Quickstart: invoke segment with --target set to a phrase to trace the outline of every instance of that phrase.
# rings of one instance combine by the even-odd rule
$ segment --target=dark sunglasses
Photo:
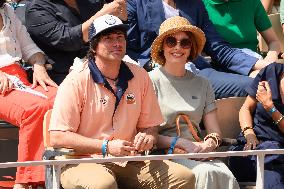
[[[170,36],[165,39],[165,43],[169,48],[173,48],[174,47],[179,43],[180,43],[181,48],[186,49],[187,49],[191,48],[191,43],[190,39],[186,38],[179,40],[178,40],[174,37],[172,36]]]

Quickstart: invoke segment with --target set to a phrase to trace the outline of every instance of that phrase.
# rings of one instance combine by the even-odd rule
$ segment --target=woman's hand
[[[257,91],[256,98],[263,106],[266,110],[270,110],[273,106],[272,95],[270,87],[268,82],[266,81],[263,81],[259,82],[259,83]]]
[[[245,145],[243,150],[254,150],[256,148],[259,143],[259,142],[254,132],[252,131],[247,130],[245,133],[245,137],[247,142]]]
[[[197,153],[204,153],[211,152],[215,150],[217,146],[215,142],[212,138],[211,138],[207,139],[207,140],[203,142],[199,142],[201,147],[200,151]]]
[[[5,95],[8,91],[9,93],[13,88],[13,84],[9,79],[4,72],[0,71],[0,93],[1,95]]]
[[[38,84],[43,87],[44,90],[48,92],[47,85],[55,87],[58,87],[58,85],[52,80],[51,79],[47,73],[44,65],[39,64],[35,63],[33,67],[34,67],[33,77],[33,81],[32,88],[35,88]]]
[[[199,143],[201,142],[193,142],[189,140],[182,138],[180,138],[177,140],[176,147],[180,148],[184,150],[188,153],[198,153],[202,148],[201,144]]]

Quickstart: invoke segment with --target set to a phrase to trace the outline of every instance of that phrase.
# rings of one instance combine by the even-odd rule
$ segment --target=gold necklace
[[[113,79],[108,77],[104,76],[107,80],[109,83],[109,79],[112,83],[112,84],[116,86],[118,79],[117,77]]]

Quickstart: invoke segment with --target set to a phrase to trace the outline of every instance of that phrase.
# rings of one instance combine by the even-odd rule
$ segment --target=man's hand
[[[136,151],[141,152],[151,150],[153,147],[155,142],[155,138],[154,136],[150,134],[146,134],[145,132],[139,132],[135,137],[134,142],[134,146]]]
[[[113,2],[106,4],[103,7],[99,12],[100,12],[100,15],[109,14],[119,17],[121,20],[126,21],[127,19],[126,1],[127,0],[114,0]]]
[[[33,81],[32,88],[35,88],[38,84],[43,87],[44,90],[48,92],[47,85],[55,87],[58,87],[58,85],[52,80],[51,79],[48,75],[44,66],[44,65],[39,64],[35,63],[34,66]]]
[[[11,91],[13,87],[13,84],[8,78],[4,72],[0,71],[0,94],[5,95],[6,93]]]
[[[135,149],[132,144],[131,142],[124,140],[116,139],[118,140],[112,140],[108,142],[108,148],[107,150],[110,155],[117,156],[127,156],[131,155],[134,150],[135,152]]]

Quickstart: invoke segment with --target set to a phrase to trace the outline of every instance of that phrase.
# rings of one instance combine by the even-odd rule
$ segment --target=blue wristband
[[[107,148],[109,140],[104,140],[102,146],[102,154],[104,158],[107,154]]]
[[[272,115],[272,113],[276,112],[277,110],[274,105],[270,110],[269,108],[269,114]]]
[[[171,142],[170,147],[168,151],[168,154],[172,154],[174,150],[176,143],[179,137],[177,136],[173,138]]]

